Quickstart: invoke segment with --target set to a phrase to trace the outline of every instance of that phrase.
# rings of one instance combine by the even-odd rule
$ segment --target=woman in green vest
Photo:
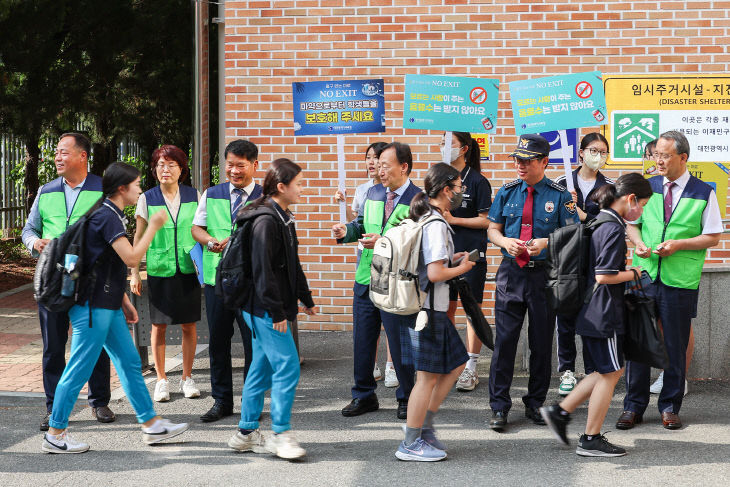
[[[200,397],[200,392],[192,378],[192,367],[197,341],[196,323],[201,317],[201,290],[189,252],[195,244],[191,234],[192,221],[198,204],[199,195],[194,188],[179,183],[187,178],[189,172],[187,156],[181,149],[172,145],[164,145],[154,151],[151,158],[152,172],[160,184],[140,196],[136,211],[136,229],[134,242],[139,241],[146,230],[149,217],[159,211],[167,211],[170,217],[154,237],[146,255],[149,292],[149,311],[152,324],[151,343],[157,379],[154,396],[154,401],[161,402],[170,400],[169,385],[165,371],[165,334],[168,325],[180,325],[182,329],[183,370],[179,389],[188,398]],[[138,267],[132,270],[131,291],[141,297],[141,281]]]

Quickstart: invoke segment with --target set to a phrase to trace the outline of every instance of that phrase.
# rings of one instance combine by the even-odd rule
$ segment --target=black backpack
[[[577,223],[556,229],[548,236],[547,256],[546,260],[547,280],[546,286],[548,302],[553,311],[560,315],[571,316],[577,314],[590,294],[586,290],[590,253],[590,242],[593,231],[604,222],[611,221],[610,217],[605,218],[599,217],[587,223]]]
[[[238,311],[253,298],[254,284],[251,262],[251,230],[254,218],[250,218],[239,222],[237,229],[232,234],[219,262],[216,274],[215,289],[216,295],[220,298],[226,308]]]

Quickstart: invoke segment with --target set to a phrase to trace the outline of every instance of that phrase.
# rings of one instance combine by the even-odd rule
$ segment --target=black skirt
[[[183,274],[179,272],[171,277],[164,277],[148,276],[150,321],[154,324],[176,324],[193,323],[201,320],[201,288],[197,276],[193,274]]]

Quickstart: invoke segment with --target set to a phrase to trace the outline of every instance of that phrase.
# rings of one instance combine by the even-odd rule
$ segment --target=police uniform
[[[546,250],[531,258],[523,268],[518,265],[515,258],[502,249],[503,259],[496,276],[495,319],[496,330],[495,345],[491,363],[489,381],[490,405],[493,411],[509,411],[512,404],[509,392],[513,376],[516,351],[525,312],[529,313],[528,333],[530,354],[528,393],[522,398],[526,407],[537,408],[543,404],[549,386],[553,330],[556,317],[547,303],[545,289],[547,277],[545,267]],[[546,238],[555,229],[578,221],[576,211],[570,193],[562,186],[544,177],[534,186],[533,203],[533,238]],[[489,214],[490,221],[504,225],[503,234],[509,238],[520,238],[523,208],[528,192],[528,185],[518,178],[500,188],[492,204]]]

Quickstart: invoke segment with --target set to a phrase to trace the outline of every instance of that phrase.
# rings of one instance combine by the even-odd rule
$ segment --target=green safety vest
[[[174,221],[171,214],[164,224],[156,233],[146,253],[147,271],[150,276],[163,277],[170,277],[175,275],[178,269],[182,274],[193,274],[195,270],[192,260],[189,254],[195,243],[191,233],[192,223],[197,207],[197,191],[189,186],[180,185],[180,208]],[[148,220],[158,211],[169,211],[159,186],[145,192],[148,214]]]
[[[654,192],[643,211],[641,223],[641,233],[643,242],[653,250],[661,243],[667,240],[687,239],[702,235],[702,215],[708,203],[711,187],[697,178],[691,176],[667,224],[664,223],[663,176],[657,176],[649,179]],[[660,281],[667,286],[688,289],[698,289],[706,253],[705,249],[699,250],[680,250],[667,257],[661,257],[653,253],[647,259],[634,255],[633,264],[641,267],[648,272],[654,281],[659,276]]]
[[[65,197],[63,177],[60,177],[46,184],[41,188],[38,200],[38,210],[41,218],[42,226],[41,239],[53,239],[64,233],[68,227],[74,223],[90,209],[102,196],[102,179],[94,174],[88,174],[69,214]]]

